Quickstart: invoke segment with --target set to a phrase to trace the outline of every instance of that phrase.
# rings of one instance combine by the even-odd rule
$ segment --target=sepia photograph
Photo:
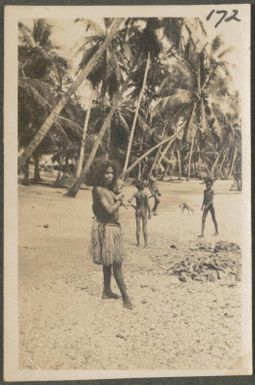
[[[5,81],[4,110],[5,176],[4,322],[5,380],[16,381],[226,375],[247,375],[252,373],[251,296],[250,65],[250,6],[246,4],[155,6],[5,6]]]

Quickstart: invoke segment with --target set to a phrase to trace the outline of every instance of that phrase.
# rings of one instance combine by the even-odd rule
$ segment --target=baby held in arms
[[[123,198],[124,200],[124,194],[123,192],[124,184],[123,180],[119,178],[116,182],[113,187],[113,192],[114,198],[116,201],[120,199],[122,200],[122,206],[127,209],[127,208],[129,205],[128,203],[124,203]]]

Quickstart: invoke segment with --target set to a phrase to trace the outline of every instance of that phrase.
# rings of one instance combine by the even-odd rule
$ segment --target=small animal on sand
[[[185,212],[185,209],[189,214],[194,212],[194,211],[186,202],[182,202],[179,206],[180,209],[181,207],[181,211],[184,212]]]

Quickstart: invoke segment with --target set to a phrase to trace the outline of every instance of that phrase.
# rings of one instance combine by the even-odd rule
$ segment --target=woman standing
[[[90,185],[91,183],[93,187],[92,192],[93,204],[92,209],[95,217],[93,221],[90,245],[90,253],[93,259],[94,263],[103,265],[103,271],[104,282],[102,299],[116,299],[120,297],[111,291],[111,278],[112,270],[116,282],[122,297],[124,308],[132,309],[132,304],[128,296],[122,273],[123,251],[123,243],[122,232],[119,220],[119,208],[123,202],[124,194],[120,194],[117,199],[113,193],[113,188],[117,178],[117,174],[115,166],[109,161],[102,161],[92,168]]]

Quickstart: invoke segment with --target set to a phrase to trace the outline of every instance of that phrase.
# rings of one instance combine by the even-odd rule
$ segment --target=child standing
[[[135,210],[136,226],[136,232],[137,246],[140,246],[140,225],[142,220],[143,233],[144,239],[144,246],[146,247],[148,244],[147,223],[147,218],[151,220],[151,215],[149,201],[148,196],[144,190],[144,183],[140,181],[136,182],[136,187],[138,191],[134,193],[130,199],[128,201],[130,204],[134,198],[135,200],[135,205],[132,204],[132,206]]]
[[[202,222],[202,231],[200,237],[204,237],[205,224],[206,218],[209,211],[210,211],[215,228],[215,235],[218,235],[218,226],[215,215],[215,210],[213,202],[214,196],[214,192],[212,189],[213,182],[212,179],[207,179],[205,183],[206,183],[206,188],[204,191],[204,196],[202,205],[201,210],[203,211]]]
[[[154,199],[154,205],[152,209],[152,211],[153,215],[157,215],[157,209],[160,202],[159,198],[157,197],[161,196],[161,192],[160,194],[157,184],[157,174],[156,170],[153,170],[151,175],[149,177],[149,187],[151,194],[151,195]]]

